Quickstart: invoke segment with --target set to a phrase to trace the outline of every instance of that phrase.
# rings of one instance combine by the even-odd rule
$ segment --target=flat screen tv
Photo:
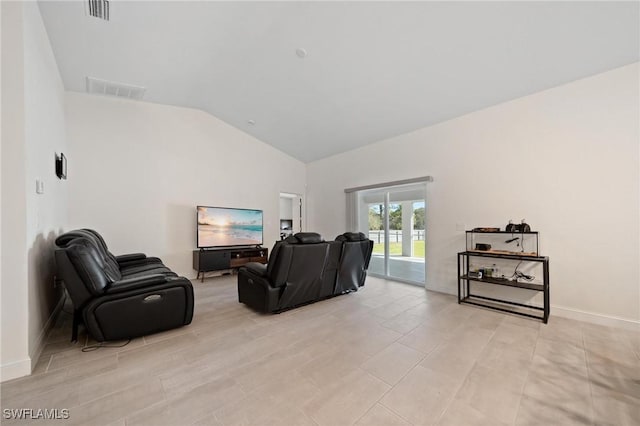
[[[257,210],[232,208],[201,206],[197,206],[197,248],[204,248],[237,246],[254,246],[263,244],[263,210]]]

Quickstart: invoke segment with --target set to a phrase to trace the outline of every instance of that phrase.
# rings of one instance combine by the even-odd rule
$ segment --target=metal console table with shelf
[[[539,256],[538,249],[538,232],[513,232],[500,231],[490,232],[466,231],[466,250],[458,254],[458,303],[470,304],[541,320],[547,324],[550,310],[549,303],[549,258],[545,256]],[[470,262],[474,258],[502,259],[520,263],[527,262],[541,263],[542,267],[542,282],[523,282],[511,277],[475,276],[470,274]],[[471,293],[471,282],[483,283],[543,292],[543,306],[532,305],[494,297],[490,297]],[[530,252],[519,252],[507,250],[474,250],[477,236],[485,236],[489,235],[498,238],[508,235],[519,240],[519,244],[524,244],[525,236],[530,238],[535,245],[535,250]],[[537,311],[542,311],[542,315],[535,315]]]

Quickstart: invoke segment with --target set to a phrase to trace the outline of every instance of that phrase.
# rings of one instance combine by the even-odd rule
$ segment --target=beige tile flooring
[[[67,342],[70,332],[70,315],[62,313],[33,375],[1,385],[2,408],[69,408],[70,419],[51,422],[57,425],[369,425],[567,425],[571,424],[640,425],[640,333],[598,326],[552,316],[547,326],[536,321],[457,304],[455,297],[426,291],[421,288],[370,277],[361,291],[275,315],[260,315],[238,303],[234,276],[195,281],[196,311],[191,326],[138,339],[121,348],[104,348],[87,354]],[[6,420],[2,424],[26,424],[30,422]],[[32,424],[47,424],[41,420],[32,420]]]

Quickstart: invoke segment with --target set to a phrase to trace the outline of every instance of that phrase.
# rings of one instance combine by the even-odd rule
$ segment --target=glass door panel
[[[368,231],[364,234],[368,233],[369,237],[374,243],[372,256],[369,267],[369,271],[375,274],[382,275],[386,275],[385,260],[385,229],[386,219],[385,220],[386,211],[384,201],[367,205],[368,209]]]
[[[374,275],[424,285],[426,273],[425,264],[425,184],[414,184],[410,185],[359,191],[354,203],[357,214],[357,229],[366,234],[374,241],[373,252],[369,268],[369,272]]]
[[[420,188],[399,188],[389,190],[389,251],[387,275],[392,278],[423,284],[425,283],[424,214],[424,191]]]
[[[424,226],[424,221],[420,222],[419,214],[424,211],[424,200],[408,200],[398,204],[389,204],[389,211],[390,220],[389,229],[389,269],[387,275],[392,278],[424,284],[425,273]]]

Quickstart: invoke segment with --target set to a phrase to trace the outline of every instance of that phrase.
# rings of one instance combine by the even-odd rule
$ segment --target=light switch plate
[[[40,180],[41,179],[36,179],[36,193],[39,194],[43,194],[44,192],[44,181]]]

